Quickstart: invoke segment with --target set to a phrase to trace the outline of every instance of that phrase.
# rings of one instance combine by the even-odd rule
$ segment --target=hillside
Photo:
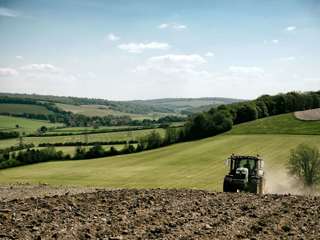
[[[268,175],[273,181],[268,181],[270,191],[283,191],[281,184],[287,184],[282,181],[285,175],[285,165],[291,149],[302,143],[311,144],[320,147],[319,127],[313,122],[299,121],[290,114],[285,114],[238,125],[229,133],[196,141],[181,143],[153,150],[127,155],[89,160],[58,162],[50,162],[19,167],[0,171],[0,183],[21,182],[30,182],[34,183],[43,182],[54,184],[80,185],[91,186],[104,186],[118,188],[193,188],[215,190],[221,190],[223,177],[227,170],[224,164],[224,160],[233,153],[238,154],[259,154],[265,159],[267,170],[270,170]],[[265,122],[262,134],[257,133],[261,125],[261,120]],[[292,128],[297,123],[307,124],[303,127]],[[282,126],[291,126],[291,132],[289,130],[283,131]],[[274,183],[278,182],[275,187]]]
[[[127,155],[89,160],[58,162],[51,162],[31,165],[3,170],[0,171],[0,183],[23,182],[41,183],[93,186],[103,186],[117,188],[194,188],[216,190],[221,190],[223,177],[227,170],[224,165],[224,161],[231,153],[240,154],[259,154],[265,159],[267,168],[272,169],[283,169],[284,165],[288,158],[290,150],[299,144],[304,143],[312,144],[320,147],[320,135],[269,135],[230,135],[213,137],[197,141],[177,144],[162,148],[145,152]],[[277,179],[277,173],[272,173],[273,179]]]
[[[148,100],[118,101],[114,101],[103,99],[86,98],[66,96],[58,96],[30,94],[22,94],[0,93],[0,99],[24,99],[36,101],[53,103],[65,110],[89,116],[104,116],[109,114],[120,115],[130,115],[136,119],[142,118],[146,115],[146,118],[154,118],[154,114],[157,117],[165,115],[176,114],[180,114],[182,110],[190,110],[194,108],[198,108],[204,106],[208,106],[213,107],[222,104],[227,104],[242,101],[242,100],[227,98],[175,98]],[[7,106],[8,111],[13,111]],[[0,111],[1,113],[1,106]]]
[[[0,114],[4,113],[15,114],[21,114],[25,113],[36,114],[44,114],[46,115],[51,114],[53,113],[43,106],[27,104],[0,104]]]
[[[131,119],[136,120],[140,120],[147,119],[156,120],[162,117],[170,115],[176,116],[180,116],[180,114],[178,114],[171,112],[152,112],[143,114],[133,113],[123,112],[116,110],[109,106],[101,105],[74,105],[68,104],[56,103],[56,106],[65,111],[67,111],[71,112],[75,114],[80,114],[91,117],[95,116],[99,116],[101,117],[110,115],[117,116],[129,116]]]
[[[287,114],[283,114],[275,116],[263,118],[253,121],[240,124],[233,126],[233,129],[226,134],[299,134],[316,135],[320,135],[320,121],[303,121],[296,118],[291,112]]]
[[[176,112],[186,111],[189,112],[198,112],[208,110],[213,107],[215,107],[222,104],[229,104],[243,101],[245,100],[228,98],[210,97],[212,98],[209,97],[205,98],[168,98],[158,99],[144,100],[140,100],[130,101],[136,103],[141,103],[146,105],[155,106],[161,106],[172,110]]]
[[[25,132],[26,134],[35,132],[36,130],[42,126],[46,126],[48,128],[60,126],[63,126],[60,124],[56,124],[50,123],[47,121],[28,119],[15,117],[5,116],[1,116],[0,114],[0,131],[14,131]],[[0,140],[0,142],[12,141],[16,141],[15,139],[13,140]],[[16,127],[16,125],[19,125],[19,128]]]

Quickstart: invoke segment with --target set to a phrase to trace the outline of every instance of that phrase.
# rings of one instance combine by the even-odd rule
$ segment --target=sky
[[[291,91],[311,91],[320,90],[320,0],[243,0],[239,1],[193,0],[100,0],[0,0],[0,92],[47,94],[65,96],[75,96],[116,100],[149,99],[175,97],[225,97],[247,99],[255,98],[263,94],[274,94]]]

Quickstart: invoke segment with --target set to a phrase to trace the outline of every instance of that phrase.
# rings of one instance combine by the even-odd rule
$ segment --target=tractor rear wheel
[[[237,191],[232,184],[232,180],[230,178],[226,178],[224,179],[223,188],[223,192],[235,192]]]

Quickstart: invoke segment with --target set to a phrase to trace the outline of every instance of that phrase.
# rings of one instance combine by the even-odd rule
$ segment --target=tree
[[[289,171],[289,173],[293,175],[303,182],[305,186],[312,187],[320,182],[320,155],[319,151],[316,147],[312,147],[304,144],[300,144],[296,149],[291,150],[290,157],[287,167]]]

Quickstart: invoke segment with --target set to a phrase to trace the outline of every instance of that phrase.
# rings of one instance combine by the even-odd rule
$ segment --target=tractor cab
[[[264,165],[264,161],[258,156],[247,156],[231,155],[231,157],[227,159],[226,163],[230,166],[228,175],[225,175],[223,188],[224,192],[234,192],[241,191],[257,193],[263,192],[264,184],[264,173],[263,169]]]

